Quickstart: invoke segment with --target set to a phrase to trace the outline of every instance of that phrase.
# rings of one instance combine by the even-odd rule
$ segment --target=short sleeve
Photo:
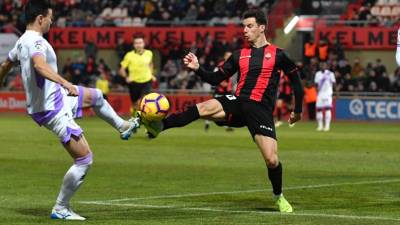
[[[335,75],[332,71],[330,74],[331,76],[331,81],[332,83],[336,83]]]
[[[296,65],[288,56],[283,50],[277,49],[277,51],[280,51],[280,68],[284,73],[284,74],[288,75],[292,73],[297,70],[297,66]]]
[[[32,57],[36,56],[37,55],[44,55],[42,56],[46,57],[47,47],[44,39],[38,39],[29,44],[29,56]]]
[[[127,67],[128,69],[129,63],[129,53],[127,53],[124,57],[120,64],[121,66],[122,67],[126,69]]]
[[[17,50],[18,52],[17,47],[18,46],[13,46],[15,47],[11,49],[8,54],[8,59],[12,62],[16,62],[18,59]]]
[[[317,83],[315,84],[319,83],[320,77],[320,72],[317,72],[314,79],[314,83]]]

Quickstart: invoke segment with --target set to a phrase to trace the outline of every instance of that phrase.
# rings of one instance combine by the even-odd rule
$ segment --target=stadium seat
[[[384,6],[383,6],[380,12],[380,15],[383,16],[391,16],[392,11],[390,6],[386,6],[388,5]]]
[[[121,26],[126,27],[132,26],[132,18],[130,17],[125,17],[122,21],[122,22]]]
[[[389,0],[378,0],[376,3],[377,6],[383,6],[389,4]]]
[[[66,27],[66,22],[67,22],[65,17],[60,17],[57,19],[56,26],[58,27],[62,27],[62,28]]]
[[[400,16],[400,5],[396,5],[398,6],[393,6],[392,9],[391,13],[392,17],[396,17]]]
[[[105,8],[104,9],[100,15],[102,17],[106,17],[106,16],[111,14],[112,13],[112,9],[109,7]]]
[[[137,27],[143,27],[144,25],[144,23],[143,23],[141,18],[139,17],[134,17],[132,20],[132,26]]]
[[[119,7],[117,7],[113,9],[110,15],[112,18],[120,18],[122,13],[122,9]]]
[[[115,18],[113,21],[116,27],[117,26],[122,26],[123,20],[122,18]]]
[[[381,8],[378,6],[376,5],[372,7],[371,10],[371,14],[375,16],[379,16],[380,14]]]
[[[124,18],[128,16],[128,9],[126,8],[122,8],[121,11],[120,17]]]

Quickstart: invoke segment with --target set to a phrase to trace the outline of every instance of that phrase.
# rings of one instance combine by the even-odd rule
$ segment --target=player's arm
[[[300,78],[300,74],[298,70],[294,70],[294,71],[288,74],[289,80],[291,84],[292,90],[293,88],[293,93],[295,98],[295,102],[294,113],[298,113],[298,114],[302,113],[302,106],[304,93],[303,92],[303,87],[302,82]]]
[[[13,66],[13,62],[9,59],[7,58],[5,61],[0,64],[0,87],[1,87],[5,78],[8,73],[12,68]]]
[[[397,44],[396,59],[397,65],[400,66],[400,28],[398,29]]]
[[[127,73],[126,70],[127,69],[129,65],[129,61],[128,54],[126,54],[124,58],[121,62],[120,65],[121,65],[119,71],[119,73],[118,74],[125,79],[127,83],[129,82],[128,78],[129,78]]]
[[[63,87],[68,90],[68,95],[73,96],[78,96],[79,94],[76,88],[69,82],[63,78],[63,77],[56,73],[46,61],[43,55],[39,54],[32,56],[32,60],[34,68],[38,74],[39,74],[45,78],[59,84]]]
[[[288,121],[290,125],[293,124],[301,119],[302,115],[302,108],[304,92],[303,87],[300,76],[300,73],[297,67],[293,61],[282,51],[280,51],[281,56],[280,59],[280,67],[288,77],[292,88],[295,99],[295,104],[294,109],[290,116]]]
[[[192,53],[188,53],[184,58],[183,60],[184,64],[186,67],[195,71],[196,75],[200,76],[202,80],[212,85],[217,85],[223,81],[224,80],[233,75],[236,71],[233,61],[232,56],[224,63],[224,65],[214,72],[208,71],[201,67],[196,56]]]

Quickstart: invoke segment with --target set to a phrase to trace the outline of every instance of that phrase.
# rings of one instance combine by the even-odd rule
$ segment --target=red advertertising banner
[[[386,28],[384,27],[345,27],[343,26],[333,27],[320,26],[315,28],[315,37],[316,41],[327,39],[330,43],[334,43],[334,39],[338,39],[343,46],[347,49],[367,49],[371,50],[373,49],[377,50],[382,49],[395,49],[396,47],[397,31],[395,27]]]
[[[175,44],[183,44],[189,48],[194,42],[199,46],[203,45],[209,35],[214,40],[225,40],[229,41],[236,37],[242,37],[242,28],[233,25],[229,25],[225,27],[129,27],[93,28],[52,28],[49,33],[49,40],[53,47],[58,48],[82,48],[88,40],[93,40],[99,48],[113,48],[117,45],[117,40],[121,37],[130,42],[133,36],[143,36],[145,39],[147,44],[155,48],[171,47]]]
[[[0,92],[0,113],[3,112],[26,112],[26,105],[25,94],[22,92]]]
[[[0,113],[9,112],[7,113],[12,113],[16,112],[21,113],[26,113],[26,105],[25,94],[22,92],[0,92]],[[170,113],[180,112],[197,103],[205,101],[211,98],[211,96],[205,95],[167,95],[171,106]],[[129,115],[130,113],[131,102],[128,94],[122,93],[113,93],[108,96],[108,100],[111,105],[114,109],[119,115]],[[90,110],[84,110],[84,115],[91,115],[94,113]]]

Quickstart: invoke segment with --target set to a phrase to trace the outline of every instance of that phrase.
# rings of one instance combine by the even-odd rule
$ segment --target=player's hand
[[[125,81],[127,84],[131,83],[130,79],[128,78],[130,77],[125,77]]]
[[[66,82],[61,85],[68,91],[68,96],[79,96],[79,93],[76,87],[69,82]]]
[[[290,116],[288,120],[289,125],[292,125],[298,121],[301,120],[302,116],[302,113],[299,113],[291,112]]]
[[[197,58],[193,53],[189,52],[183,59],[184,66],[192,70],[198,70],[200,66]]]

